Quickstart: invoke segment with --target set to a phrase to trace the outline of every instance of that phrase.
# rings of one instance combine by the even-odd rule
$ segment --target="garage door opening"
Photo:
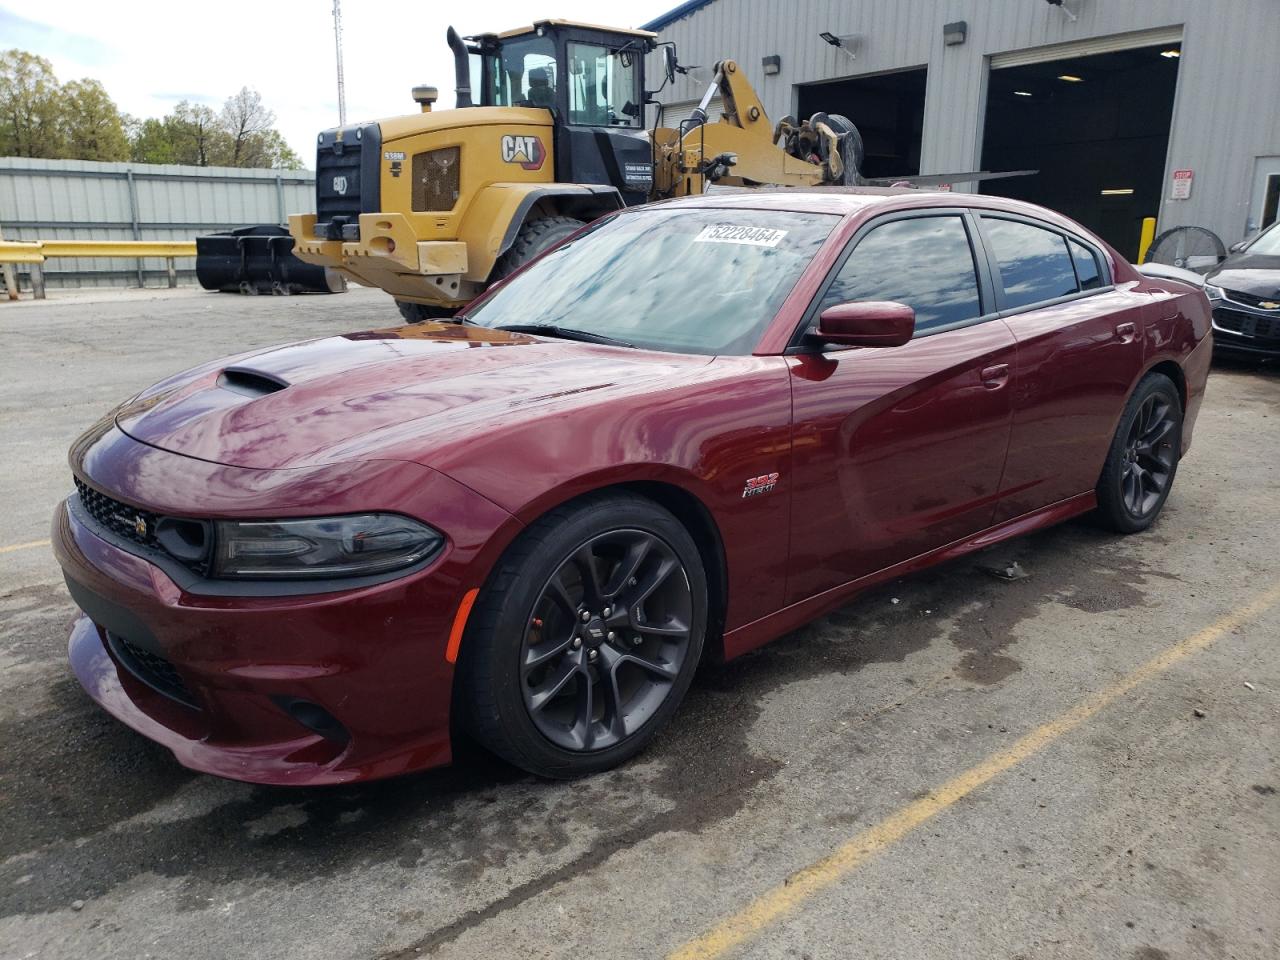
[[[853,122],[861,132],[866,150],[862,174],[874,178],[919,174],[927,71],[926,67],[898,72],[798,86],[797,117],[806,118],[817,112],[842,114]]]
[[[1038,175],[983,182],[982,192],[1027,200],[1063,212],[1098,233],[1131,260],[1136,259],[1142,218],[1158,216],[1180,54],[1180,43],[1165,44],[1004,68],[993,67],[990,76],[982,155],[982,170],[1037,169]]]

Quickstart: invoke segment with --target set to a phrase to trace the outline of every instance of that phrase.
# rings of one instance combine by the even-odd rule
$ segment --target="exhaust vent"
[[[218,386],[243,395],[256,398],[274,393],[286,388],[289,384],[281,378],[250,369],[238,367],[227,367],[219,376],[217,380]]]

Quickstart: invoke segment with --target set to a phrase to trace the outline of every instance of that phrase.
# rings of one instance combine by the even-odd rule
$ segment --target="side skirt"
[[[1004,522],[968,538],[956,541],[828,590],[726,633],[724,637],[725,660],[733,659],[844,605],[857,594],[884,582],[985,548],[1000,542],[1051,526],[1094,509],[1097,505],[1096,492],[1090,491]]]

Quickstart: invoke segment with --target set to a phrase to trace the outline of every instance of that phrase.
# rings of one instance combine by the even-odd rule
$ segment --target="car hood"
[[[678,355],[542,338],[440,322],[307,341],[207,364],[159,383],[116,410],[116,425],[132,438],[158,448],[220,464],[267,469],[298,467],[361,459],[415,459],[429,464],[432,444],[456,442],[499,425],[507,428],[538,416],[557,415],[572,406],[644,391],[683,367],[703,367],[711,357]]]
[[[1207,278],[1209,282],[1217,286],[1263,298],[1280,300],[1280,256],[1250,254],[1246,251],[1228,258]]]

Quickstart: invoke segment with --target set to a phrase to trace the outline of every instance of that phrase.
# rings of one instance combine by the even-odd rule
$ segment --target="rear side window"
[[[998,262],[1000,277],[1004,292],[1004,309],[1013,309],[1073,294],[1079,290],[1075,270],[1066,240],[1061,234],[1021,222],[983,217],[984,232]]]
[[[981,312],[975,263],[967,232],[960,216],[932,216],[891,221],[870,231],[857,244],[822,299],[818,313],[832,305],[852,301],[896,300],[913,308],[916,315],[916,334],[978,318]]]
[[[1096,255],[1088,248],[1072,239],[1068,242],[1076,269],[1077,279],[1081,290],[1099,289],[1102,285],[1101,274]]]

